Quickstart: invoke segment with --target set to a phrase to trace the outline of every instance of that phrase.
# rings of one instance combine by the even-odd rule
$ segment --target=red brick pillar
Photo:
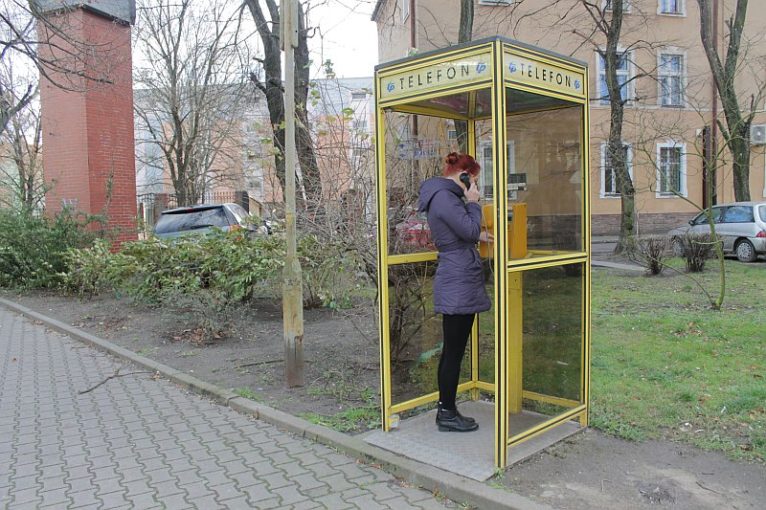
[[[41,41],[50,40],[52,45],[41,45],[40,53],[61,63],[65,70],[41,73],[41,99],[45,179],[52,188],[46,195],[46,213],[53,216],[65,207],[92,214],[104,215],[107,219],[107,228],[116,232],[118,245],[123,241],[137,238],[137,216],[134,147],[131,33],[130,23],[86,5],[73,9],[48,14],[49,21],[67,35],[63,38],[46,29],[42,22],[37,26]],[[88,78],[82,78],[67,71],[80,70]],[[69,56],[62,48],[72,51]]]

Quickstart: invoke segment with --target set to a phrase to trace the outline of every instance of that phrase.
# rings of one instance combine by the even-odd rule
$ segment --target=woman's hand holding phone
[[[478,203],[481,197],[478,187],[474,181],[472,186],[464,192],[467,202],[476,202]]]

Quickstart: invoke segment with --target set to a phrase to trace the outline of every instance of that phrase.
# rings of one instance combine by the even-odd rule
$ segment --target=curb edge
[[[460,503],[465,502],[483,510],[553,510],[553,507],[538,503],[519,495],[491,487],[485,484],[393,453],[366,443],[357,437],[346,435],[329,428],[314,424],[284,412],[242,397],[233,392],[203,381],[195,377],[140,355],[103,339],[4,298],[0,297],[0,305],[14,312],[40,323],[53,330],[123,359],[158,372],[166,378],[198,394],[211,398],[237,412],[251,416],[298,436],[329,446],[360,461],[374,465],[393,475],[410,483]]]

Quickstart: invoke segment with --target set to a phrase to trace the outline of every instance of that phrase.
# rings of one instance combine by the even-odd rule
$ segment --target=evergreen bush
[[[0,210],[0,287],[29,288],[55,288],[62,284],[68,271],[67,254],[70,249],[90,246],[99,234],[95,231],[87,227],[100,222],[99,218],[82,214],[73,214],[66,210],[52,219],[8,210]]]

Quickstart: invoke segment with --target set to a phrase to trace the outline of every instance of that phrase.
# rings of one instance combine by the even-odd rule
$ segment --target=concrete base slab
[[[490,402],[470,401],[459,404],[461,413],[476,419],[480,429],[469,433],[439,432],[435,425],[436,410],[431,411],[403,420],[397,429],[387,432],[381,430],[373,431],[362,436],[366,442],[390,451],[433,466],[482,482],[495,474],[494,449],[494,404]],[[566,422],[536,437],[509,448],[508,466],[518,462],[558,442],[581,429],[577,422]],[[536,413],[525,412],[511,416],[510,427],[514,433],[527,429],[549,418]]]

